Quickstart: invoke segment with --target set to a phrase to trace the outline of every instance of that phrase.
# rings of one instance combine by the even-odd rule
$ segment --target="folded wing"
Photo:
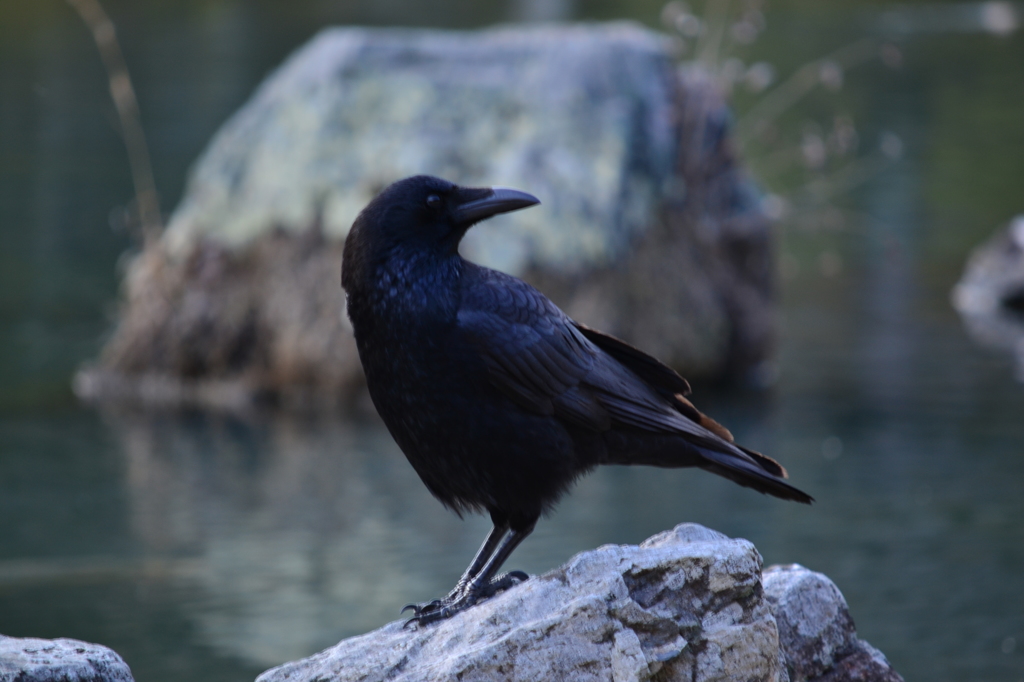
[[[494,287],[473,287],[473,300],[464,300],[458,315],[458,328],[485,363],[490,383],[524,409],[543,415],[551,415],[570,424],[600,432],[613,429],[643,433],[680,436],[699,450],[706,461],[700,466],[763,491],[793,499],[810,500],[807,496],[779,480],[787,475],[776,461],[735,444],[729,431],[700,412],[685,398],[690,386],[680,375],[650,356],[624,342],[573,322],[536,290],[522,282],[510,277]]]

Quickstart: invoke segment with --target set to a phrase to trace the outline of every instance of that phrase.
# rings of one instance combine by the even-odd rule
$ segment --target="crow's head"
[[[433,176],[414,176],[396,182],[385,189],[366,206],[356,219],[346,241],[345,252],[346,264],[354,257],[371,262],[389,258],[397,249],[406,254],[411,252],[445,254],[455,254],[465,232],[474,224],[495,215],[520,209],[540,203],[537,198],[527,193],[507,188],[466,188]]]

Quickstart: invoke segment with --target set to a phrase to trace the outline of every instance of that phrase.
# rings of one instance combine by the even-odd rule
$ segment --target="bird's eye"
[[[430,194],[426,199],[426,204],[429,208],[433,209],[437,209],[442,205],[442,201],[440,197],[435,194]]]

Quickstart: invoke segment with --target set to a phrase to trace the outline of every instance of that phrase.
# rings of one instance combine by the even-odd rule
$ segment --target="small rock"
[[[120,656],[107,647],[66,638],[52,640],[31,638],[17,638],[0,635],[0,682],[134,682],[128,666]]]
[[[981,345],[1009,353],[1015,359],[1017,379],[1024,382],[1024,215],[1015,217],[1006,228],[1000,230],[992,237],[973,251],[967,263],[964,273],[952,292],[952,301],[972,338]]]
[[[763,576],[764,593],[777,620],[779,638],[790,682],[902,682],[902,677],[893,669],[882,653],[857,638],[854,624],[844,597],[834,583],[824,575],[794,564],[787,566],[772,566],[765,570]]]

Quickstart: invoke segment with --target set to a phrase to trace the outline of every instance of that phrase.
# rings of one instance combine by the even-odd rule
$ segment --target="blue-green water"
[[[375,418],[95,411],[77,406],[69,390],[69,374],[97,351],[116,303],[118,261],[133,241],[110,227],[110,213],[131,198],[130,178],[96,50],[66,3],[0,3],[0,633],[18,636],[69,636],[107,644],[124,655],[139,681],[252,679],[262,669],[395,619],[400,605],[445,593],[488,528],[484,519],[457,520],[432,500]],[[969,249],[1024,206],[1024,36],[949,30],[903,36],[899,69],[870,62],[846,74],[839,93],[814,93],[785,115],[782,132],[827,129],[838,112],[855,121],[865,159],[887,131],[903,140],[902,159],[877,165],[864,182],[815,211],[805,209],[783,222],[779,381],[766,394],[698,390],[696,401],[749,445],[782,459],[795,482],[819,499],[811,509],[770,499],[698,472],[608,468],[586,478],[516,553],[509,565],[538,573],[602,542],[635,542],[684,520],[753,540],[769,563],[798,562],[832,576],[848,600],[861,636],[883,650],[908,680],[1023,680],[1024,666],[1024,386],[1014,381],[1010,359],[972,344],[947,299]],[[322,25],[341,22],[472,27],[542,12],[588,18],[631,16],[655,25],[661,3],[565,2],[168,2],[109,2],[139,94],[165,210],[174,207],[187,167],[220,122],[241,103],[266,71]],[[884,7],[778,2],[747,59],[768,58],[782,75],[878,28]],[[779,188],[791,190],[801,179],[785,172]],[[739,94],[740,112],[755,106],[755,97]]]

